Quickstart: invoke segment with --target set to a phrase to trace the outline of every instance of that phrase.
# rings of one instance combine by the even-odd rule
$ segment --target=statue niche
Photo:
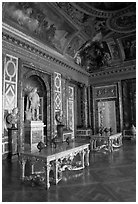
[[[42,79],[39,77],[35,75],[31,75],[25,82],[24,87],[24,113],[25,117],[24,124],[24,134],[25,132],[24,141],[24,148],[27,150],[32,151],[36,151],[38,143],[45,143],[44,138],[44,128],[47,126],[43,124],[45,121],[43,115],[43,107],[45,103],[43,103],[44,92],[44,88]]]

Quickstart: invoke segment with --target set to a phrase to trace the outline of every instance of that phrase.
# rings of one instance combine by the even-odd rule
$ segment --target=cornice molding
[[[57,57],[59,57],[65,60],[66,60],[64,56],[55,50],[40,42],[31,37],[32,36],[27,35],[24,33],[15,28],[4,22],[2,22],[2,30],[6,30],[4,31],[9,33],[8,34],[12,36],[13,34],[14,36],[14,37],[22,39],[29,43],[33,43],[32,44],[37,46],[46,51]]]
[[[16,31],[13,27],[12,30],[14,32],[9,31],[9,27],[7,24],[6,26],[8,26],[8,29],[5,30],[5,24],[4,23],[4,28],[2,32],[2,40],[8,41],[9,42],[13,44],[26,50],[36,54],[50,61],[68,69],[74,70],[75,71],[79,73],[89,77],[89,73],[88,73],[84,70],[81,68],[77,66],[72,66],[70,62],[67,62],[67,60],[65,57],[58,53],[57,52],[55,57],[54,53],[55,55],[55,51],[48,48],[46,51],[46,45],[45,47],[42,43],[38,43],[30,38],[31,37],[26,38],[28,37],[24,34],[22,35],[23,34],[19,31],[16,32],[20,32],[15,34]],[[6,32],[7,30],[8,32],[8,33]]]
[[[100,77],[104,76],[107,77],[109,75],[116,74],[125,73],[123,72],[128,72],[132,71],[130,72],[134,71],[132,72],[136,71],[136,65],[132,63],[132,65],[126,66],[125,65],[121,67],[119,67],[119,68],[115,66],[110,70],[110,69],[99,72],[93,73],[91,74],[91,78],[96,77]]]
[[[2,39],[5,41],[14,45],[37,55],[44,59],[50,61],[48,62],[54,63],[59,66],[66,67],[64,68],[69,69],[78,72],[78,73],[86,76],[92,78],[107,77],[114,74],[125,73],[135,71],[136,67],[135,63],[137,62],[134,60],[132,60],[128,62],[124,62],[121,64],[114,65],[113,67],[106,69],[102,71],[89,74],[84,70],[78,66],[76,66],[74,67],[65,62],[64,63],[64,58],[63,61],[57,57],[56,57],[47,51],[40,47],[40,45],[33,44],[33,42],[29,42],[25,39],[20,36],[18,36],[13,33],[12,34],[8,32],[8,33],[3,29],[2,35]]]

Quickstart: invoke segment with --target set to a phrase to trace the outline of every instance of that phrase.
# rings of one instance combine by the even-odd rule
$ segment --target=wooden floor
[[[40,186],[32,186],[28,184],[22,184],[19,178],[20,178],[19,164],[17,159],[13,159],[11,163],[6,160],[3,161],[2,170],[2,201],[5,202],[135,202],[136,200],[136,146],[135,141],[129,140],[124,140],[121,148],[111,154],[112,153],[99,152],[101,153],[90,153],[90,166],[83,170],[75,171],[69,171],[63,173],[63,180],[59,182],[57,186],[53,184],[48,191],[47,191]]]

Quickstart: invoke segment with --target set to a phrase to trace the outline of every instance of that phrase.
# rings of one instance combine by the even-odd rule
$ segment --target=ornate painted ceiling
[[[136,3],[134,2],[74,2],[10,2],[8,3],[3,3],[3,21],[7,23],[21,31],[25,33],[54,49],[90,72],[96,71],[96,69],[87,69],[86,64],[84,63],[78,63],[75,57],[77,52],[85,54],[92,51],[92,46],[91,42],[96,41],[103,41],[102,46],[106,46],[106,53],[108,53],[111,62],[114,63],[118,62],[121,60],[128,60],[135,59],[135,55],[136,37],[135,33],[136,29]],[[92,56],[88,56],[87,60],[91,58],[92,60]]]

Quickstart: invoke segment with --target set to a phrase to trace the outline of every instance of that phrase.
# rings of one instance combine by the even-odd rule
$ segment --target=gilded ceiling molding
[[[105,18],[109,18],[120,12],[124,12],[125,13],[129,11],[134,6],[132,5],[131,5],[125,8],[121,9],[119,10],[121,11],[103,11],[99,9],[93,8],[87,5],[87,3],[81,2],[76,2],[72,4],[75,5],[76,3],[77,7],[78,8],[82,9],[82,11],[92,16],[100,17]]]
[[[136,29],[136,6],[134,5],[132,5],[127,8],[123,10],[119,11],[112,17],[106,21],[107,26],[113,31],[121,33],[127,33],[134,32]]]
[[[90,8],[92,7],[86,6],[88,5],[83,2],[83,5],[82,2],[75,2],[74,5],[76,4],[77,8],[80,8],[83,12],[88,14],[89,15],[97,17],[107,18],[112,16],[113,14],[113,12],[101,11],[95,8]]]

